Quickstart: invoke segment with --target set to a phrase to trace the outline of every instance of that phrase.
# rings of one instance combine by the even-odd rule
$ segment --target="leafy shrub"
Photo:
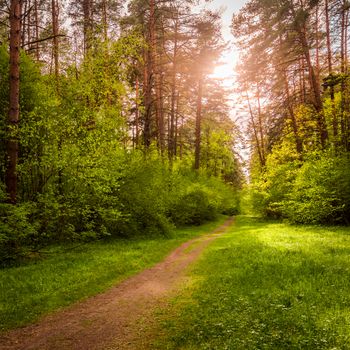
[[[0,262],[7,264],[15,260],[19,257],[25,255],[28,246],[32,246],[37,237],[38,231],[37,232],[38,227],[37,223],[33,223],[29,220],[33,212],[33,205],[30,203],[22,203],[19,205],[13,205],[4,203],[0,203]]]
[[[327,153],[322,155],[319,159],[313,159],[308,161],[301,167],[295,180],[291,191],[288,195],[286,200],[282,204],[284,214],[293,222],[298,223],[321,223],[325,224],[344,223],[350,224],[349,217],[350,219],[350,160],[345,156],[330,157]]]
[[[217,213],[217,209],[211,202],[207,191],[205,191],[200,185],[196,184],[188,189],[187,193],[180,197],[170,210],[169,214],[173,222],[177,225],[184,225],[188,224],[193,225],[198,225],[208,220],[212,220],[216,217]]]
[[[166,216],[170,191],[167,185],[167,179],[169,172],[159,159],[143,159],[143,155],[136,153],[125,158],[123,176],[120,182],[120,187],[118,193],[118,207],[121,212],[124,219],[120,221],[115,233],[125,236],[156,234],[167,234],[171,226],[170,222]]]
[[[255,210],[265,217],[286,218],[295,223],[314,224],[318,223],[325,224],[345,223],[349,225],[350,209],[350,161],[347,155],[334,155],[330,151],[316,152],[310,152],[302,162],[294,156],[287,157],[283,151],[285,147],[275,148],[268,158],[265,171],[252,185],[251,197]]]

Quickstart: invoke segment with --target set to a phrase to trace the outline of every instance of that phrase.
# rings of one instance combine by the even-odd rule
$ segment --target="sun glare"
[[[226,86],[226,81],[232,80],[234,76],[234,68],[236,64],[238,58],[238,54],[236,50],[233,48],[224,53],[221,57],[219,63],[215,66],[213,71],[211,75],[210,76],[215,79],[219,79],[223,81]]]

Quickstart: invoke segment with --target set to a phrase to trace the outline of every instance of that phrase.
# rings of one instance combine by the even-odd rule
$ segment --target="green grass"
[[[34,261],[23,266],[8,268],[0,270],[0,330],[6,330],[27,324],[52,311],[103,291],[127,277],[140,271],[159,261],[174,248],[181,243],[201,234],[209,232],[227,218],[222,216],[218,221],[195,227],[189,227],[175,230],[171,237],[154,237],[150,239],[143,238],[128,240],[110,240],[85,244],[75,249],[64,252],[69,247],[59,247],[51,248],[50,254],[44,259]]]
[[[238,217],[237,221],[230,231],[212,244],[190,273],[192,277],[192,285],[183,292],[160,317],[163,321],[162,335],[154,344],[154,348],[165,349],[314,349],[350,349],[350,228],[332,227],[293,226],[280,223],[264,222],[248,217]]]

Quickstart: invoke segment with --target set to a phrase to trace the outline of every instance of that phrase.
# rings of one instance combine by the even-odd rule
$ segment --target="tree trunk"
[[[332,65],[332,49],[330,36],[330,32],[329,9],[329,4],[328,0],[325,0],[325,14],[326,36],[327,56],[328,74],[331,75],[332,73],[333,68]],[[332,112],[332,121],[333,135],[335,144],[337,144],[338,130],[338,119],[335,107],[335,103],[334,101],[335,97],[334,86],[332,85],[331,84],[330,89],[331,106]]]
[[[178,91],[176,98],[176,103],[175,120],[175,127],[174,144],[174,154],[175,158],[177,156],[178,138],[178,121],[179,117],[178,113],[179,107],[179,93]]]
[[[25,47],[26,39],[26,29],[28,16],[26,14],[27,14],[29,2],[28,0],[27,1],[23,1],[25,2],[21,4],[22,8],[21,9],[21,46],[19,47],[23,48]],[[22,10],[24,15],[25,14],[24,16],[22,16]],[[29,38],[28,39],[29,41]]]
[[[201,129],[202,109],[202,105],[203,83],[203,75],[201,74],[198,81],[197,103],[196,110],[196,115],[195,136],[195,163],[194,167],[197,171],[198,170],[200,166],[200,162],[201,140]]]
[[[52,21],[53,41],[53,47],[54,67],[54,71],[57,87],[58,89],[59,69],[59,45],[58,40],[59,28],[58,15],[59,17],[58,10],[59,12],[58,4],[57,0],[52,0]]]
[[[107,9],[107,5],[106,0],[103,0],[102,5],[102,23],[103,27],[104,41],[106,44],[108,41],[108,20]]]
[[[316,5],[316,21],[315,26],[316,44],[315,42],[316,50],[315,54],[316,68],[316,73],[317,83],[319,86],[320,82],[320,68],[319,51],[320,47],[319,40],[319,7],[320,6]]]
[[[159,42],[158,43],[154,42],[157,52],[157,56],[153,58],[156,63],[156,67],[154,68],[155,76],[155,83],[156,105],[155,103],[156,111],[157,132],[158,140],[158,145],[161,155],[165,154],[164,153],[165,145],[165,129],[164,124],[163,101],[163,80],[164,82],[161,62],[162,60],[162,55],[161,46]],[[159,41],[163,40],[160,37]]]
[[[340,122],[341,126],[341,136],[343,147],[348,150],[349,146],[348,133],[347,119],[346,114],[347,110],[347,93],[346,88],[345,79],[342,79],[341,86],[341,118]],[[346,37],[346,25],[347,27],[346,18],[346,0],[344,0],[342,5],[343,5],[341,16],[341,35],[340,39],[341,43],[340,49],[341,71],[342,74],[345,74],[346,61],[345,54],[346,42],[347,38]]]
[[[40,59],[39,44],[39,25],[38,6],[38,0],[34,0],[34,9],[35,27],[35,42],[36,40],[35,47],[35,56],[38,63]]]
[[[84,45],[84,56],[86,57],[91,48],[92,32],[92,17],[91,19],[92,13],[91,4],[91,0],[83,0],[83,25]]]
[[[136,77],[136,81],[135,94],[136,94],[135,99],[135,145],[137,149],[139,145],[139,81],[138,77]]]
[[[292,123],[292,127],[295,139],[296,145],[296,149],[299,156],[300,160],[302,160],[303,149],[303,145],[302,140],[300,137],[298,127],[297,120],[296,120],[293,108],[291,101],[289,86],[288,81],[287,74],[285,70],[283,70],[284,81],[287,98],[287,107],[290,118]]]
[[[320,140],[322,148],[325,148],[328,139],[328,135],[325,118],[323,111],[323,108],[320,89],[314,69],[312,64],[310,55],[309,46],[304,29],[298,28],[297,30],[302,47],[303,52],[306,62],[309,74],[309,80],[311,89],[314,97],[313,102],[317,115],[317,122],[320,134]]]
[[[174,127],[175,115],[176,93],[176,84],[177,62],[177,58],[178,44],[177,40],[178,32],[178,17],[176,17],[175,22],[174,38],[173,59],[172,67],[171,86],[171,102],[170,123],[169,140],[168,151],[169,159],[172,159],[176,152],[175,145],[175,134]]]
[[[330,36],[330,28],[329,13],[329,9],[328,0],[325,0],[325,8],[326,34],[327,52],[328,72],[330,75],[332,72],[332,50]]]
[[[259,131],[260,137],[261,153],[263,160],[264,165],[266,161],[265,151],[264,140],[264,134],[262,117],[260,99],[260,95],[259,86],[257,86],[257,93],[258,111],[258,115]]]
[[[8,195],[8,201],[13,204],[15,204],[17,200],[17,176],[16,169],[17,169],[19,145],[18,141],[19,113],[19,91],[20,83],[19,54],[21,35],[21,0],[11,0],[10,9],[10,89],[9,104],[8,127],[8,137],[6,147],[7,159],[5,179],[6,190]]]
[[[150,11],[148,29],[148,45],[146,55],[146,62],[144,78],[144,105],[145,109],[144,116],[144,131],[143,135],[145,148],[147,148],[151,145],[152,129],[152,92],[153,80],[154,66],[153,62],[154,56],[155,32],[155,0],[150,0],[149,7]]]
[[[265,159],[264,159],[259,140],[257,128],[255,123],[254,116],[251,105],[248,93],[248,91],[246,91],[246,96],[249,109],[250,118],[253,129],[253,132],[256,143],[259,159],[261,167],[262,169],[265,165]]]

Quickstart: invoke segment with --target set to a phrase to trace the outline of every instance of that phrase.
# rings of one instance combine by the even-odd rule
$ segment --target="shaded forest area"
[[[0,139],[0,261],[6,265],[19,258],[36,254],[44,246],[55,243],[100,239],[108,236],[127,237],[142,235],[167,234],[174,225],[198,224],[212,219],[219,213],[232,214],[238,211],[238,190],[243,182],[240,164],[234,150],[238,130],[229,117],[228,97],[220,82],[209,77],[225,45],[220,34],[218,12],[194,11],[192,1],[130,1],[127,13],[120,2],[112,0],[81,0],[77,1],[43,0],[12,0],[0,2]]]
[[[349,23],[350,3],[346,0],[251,0],[233,18],[232,29],[241,52],[241,63],[237,70],[239,76],[237,89],[241,95],[244,108],[249,113],[249,129],[252,147],[251,170],[251,193],[254,205],[263,215],[278,218],[286,218],[295,223],[350,224],[350,90],[349,67]]]

